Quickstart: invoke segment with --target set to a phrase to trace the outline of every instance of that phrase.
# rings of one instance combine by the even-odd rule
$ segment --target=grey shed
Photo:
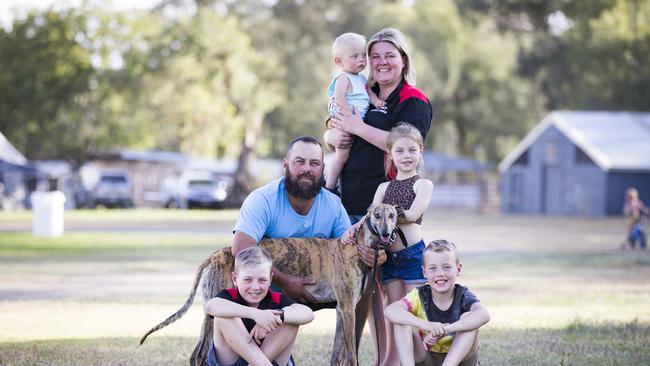
[[[558,215],[579,215],[599,217],[621,213],[625,190],[629,187],[637,187],[642,200],[648,204],[650,200],[650,113],[629,112],[581,111],[554,111],[547,115],[498,165],[501,176],[502,212],[507,213]]]

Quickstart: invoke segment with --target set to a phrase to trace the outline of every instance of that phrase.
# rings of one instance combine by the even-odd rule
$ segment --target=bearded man
[[[322,144],[315,138],[310,136],[302,136],[293,140],[288,146],[288,150],[283,162],[285,176],[277,179],[266,185],[251,192],[242,205],[234,230],[232,249],[233,256],[245,248],[256,245],[262,238],[304,238],[308,237],[337,238],[344,234],[350,224],[348,216],[338,196],[324,189],[323,173],[324,169]],[[280,272],[277,268],[272,268],[273,282],[284,290],[287,295],[297,301],[310,305],[314,308],[320,308],[311,294],[305,290],[304,286],[316,283],[312,279],[297,277]]]

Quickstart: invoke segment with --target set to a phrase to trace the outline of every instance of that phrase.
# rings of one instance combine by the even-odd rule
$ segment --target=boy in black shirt
[[[490,320],[489,312],[467,288],[455,282],[462,268],[457,248],[454,244],[445,240],[437,240],[428,244],[423,253],[423,271],[428,283],[413,290],[403,298],[389,305],[385,310],[385,316],[394,323],[395,339],[402,340],[398,344],[398,351],[402,365],[413,365],[415,360],[421,362],[427,356],[425,350],[432,359],[435,365],[452,365],[473,366],[478,364],[478,329]],[[417,342],[413,343],[414,331],[418,333]]]
[[[223,290],[205,304],[205,312],[214,318],[214,329],[212,345],[207,360],[209,366],[284,365],[292,366],[291,353],[299,326],[311,322],[315,316],[309,307],[296,303],[285,295],[269,290],[272,276],[271,270],[272,260],[268,253],[256,245],[240,251],[235,258],[235,270],[232,274],[232,280],[235,287]]]

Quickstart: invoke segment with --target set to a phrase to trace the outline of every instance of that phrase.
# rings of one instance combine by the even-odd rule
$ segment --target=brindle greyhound
[[[320,302],[337,302],[337,320],[335,337],[330,364],[344,366],[357,365],[357,355],[359,339],[367,316],[369,296],[363,296],[365,303],[359,304],[364,291],[365,276],[371,268],[361,262],[355,246],[342,244],[339,239],[295,238],[284,239],[264,239],[258,243],[273,257],[273,265],[282,272],[300,277],[314,279],[316,283],[305,288]],[[204,303],[211,299],[221,290],[232,286],[231,275],[234,265],[234,258],[229,247],[215,252],[199,266],[188,298],[185,303],[178,311],[146,333],[140,340],[141,345],[148,335],[174,322],[185,314],[193,302],[199,283],[202,283],[202,291]],[[397,226],[397,212],[392,205],[381,204],[369,209],[365,217],[365,222],[358,231],[356,236],[357,244],[382,249],[389,245],[394,239]],[[190,365],[195,366],[205,365],[206,354],[209,350],[213,332],[213,321],[206,315],[203,321],[201,333],[190,359]]]

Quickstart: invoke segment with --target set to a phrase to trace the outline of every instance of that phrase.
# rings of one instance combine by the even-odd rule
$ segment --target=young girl
[[[425,246],[421,228],[422,217],[431,200],[433,188],[433,183],[427,179],[423,179],[418,176],[418,170],[422,162],[423,148],[423,139],[419,130],[407,123],[401,122],[389,132],[387,146],[389,151],[387,173],[395,168],[397,172],[395,180],[380,184],[375,194],[372,204],[386,203],[398,206],[398,227],[401,232],[395,241],[388,249],[387,261],[382,265],[382,283],[384,291],[388,298],[387,305],[400,299],[419,285],[425,284],[426,280],[422,271],[422,254]],[[363,219],[345,232],[342,239],[345,244],[354,243],[354,234],[363,221]],[[388,339],[388,353],[394,344],[392,323],[386,321],[386,331]]]
[[[337,116],[337,103],[351,111],[353,106],[356,111],[363,119],[371,104],[378,108],[382,107],[384,103],[367,86],[367,79],[361,72],[366,68],[366,41],[364,36],[354,33],[344,33],[335,39],[332,48],[335,64],[342,70],[333,79],[328,89],[328,98],[330,102],[328,107],[330,116]],[[326,176],[326,189],[336,193],[336,188],[338,180],[343,168],[349,157],[350,149],[343,149],[329,146],[336,153]]]
[[[424,244],[421,226],[422,217],[431,200],[433,184],[429,179],[423,179],[418,176],[418,170],[421,164],[423,152],[423,140],[419,130],[407,123],[400,123],[391,130],[388,137],[389,163],[397,172],[395,180],[383,183],[377,189],[372,204],[385,203],[398,206],[398,226],[400,234],[388,250],[389,254],[387,259],[382,268],[382,283],[385,288],[390,303],[398,300],[418,285],[426,282],[421,267]]]

